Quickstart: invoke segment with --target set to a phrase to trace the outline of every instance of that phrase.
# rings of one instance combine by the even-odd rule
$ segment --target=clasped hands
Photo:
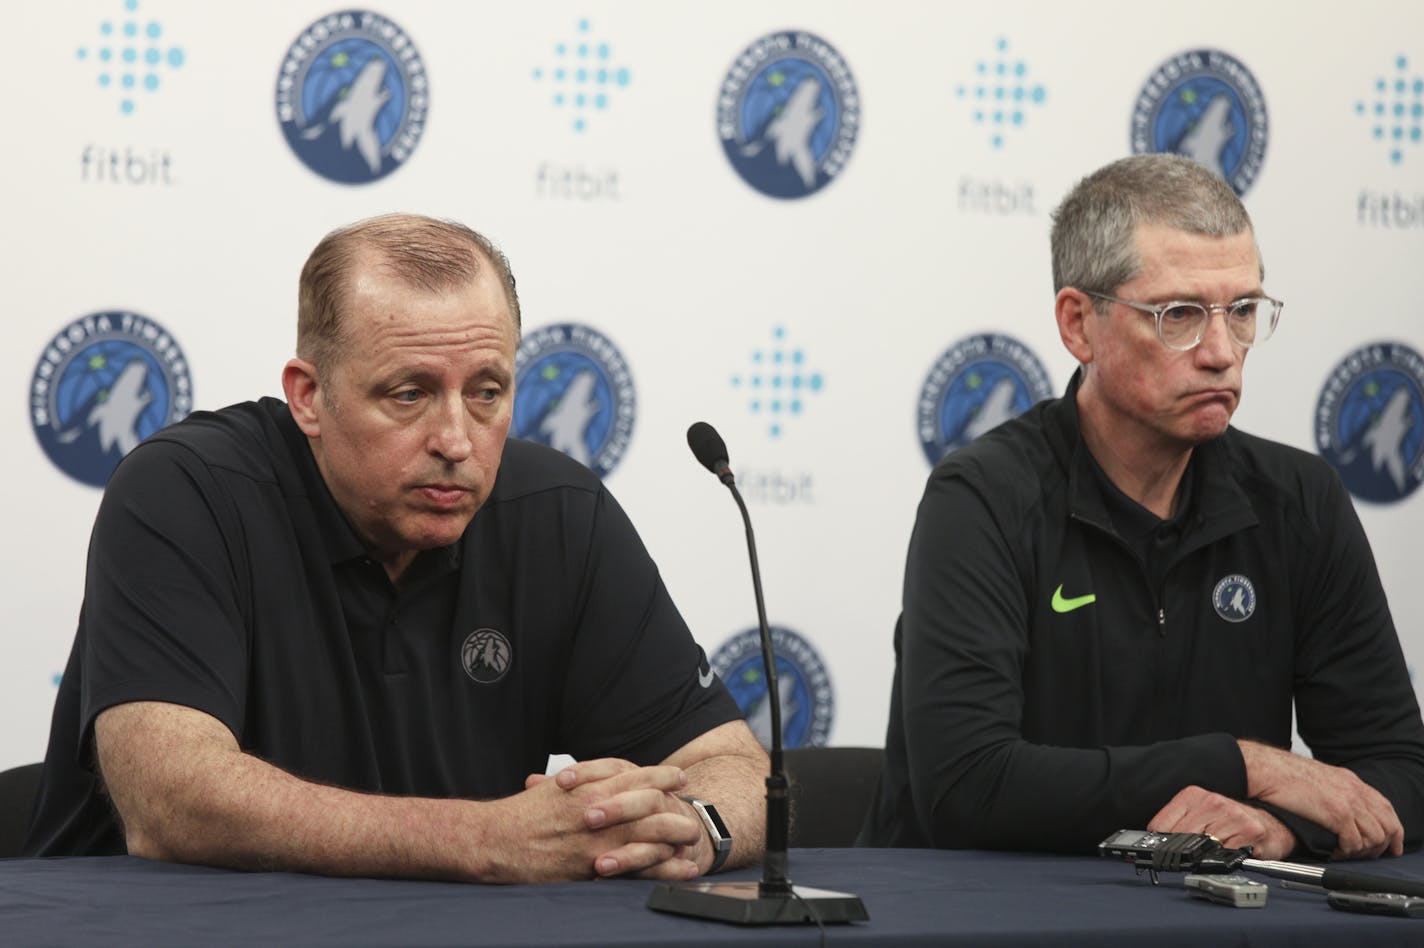
[[[622,759],[606,758],[576,763],[552,776],[533,774],[526,778],[524,792],[498,802],[510,808],[510,844],[523,850],[520,854],[510,853],[512,863],[524,863],[524,879],[572,879],[623,876],[668,880],[692,879],[711,866],[713,854],[707,832],[692,807],[677,796],[686,788],[687,776],[681,768],[667,765],[640,767]]]
[[[1349,770],[1266,745],[1243,740],[1238,741],[1247,773],[1247,796],[1301,816],[1330,830],[1337,835],[1337,847],[1331,859],[1373,859],[1387,851],[1394,856],[1403,854],[1403,827],[1391,803],[1378,791]],[[1294,833],[1272,814],[1254,806],[1192,785],[1180,790],[1149,822],[1147,828],[1155,832],[1209,833],[1230,849],[1251,845],[1258,859],[1286,859],[1297,845]]]

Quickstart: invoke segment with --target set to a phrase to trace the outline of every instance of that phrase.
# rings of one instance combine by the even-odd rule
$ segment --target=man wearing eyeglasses
[[[1120,827],[1213,834],[1229,847],[1254,846],[1258,857],[1369,858],[1417,846],[1424,835],[1424,727],[1367,540],[1338,477],[1316,456],[1231,429],[1247,353],[1272,336],[1283,306],[1267,294],[1251,220],[1222,179],[1184,157],[1144,154],[1115,162],[1081,181],[1056,210],[1052,235],[1056,320],[1063,343],[1081,365],[1063,398],[1040,404],[942,460],[929,479],[908,553],[883,779],[861,841],[881,845],[1087,851]],[[1313,759],[1291,750],[1292,708]]]

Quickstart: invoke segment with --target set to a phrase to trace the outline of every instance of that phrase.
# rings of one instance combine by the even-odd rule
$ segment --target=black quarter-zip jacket
[[[1088,851],[1117,828],[1139,828],[1188,784],[1243,800],[1247,781],[1237,737],[1290,747],[1293,705],[1300,735],[1317,759],[1350,768],[1393,802],[1412,848],[1424,838],[1424,726],[1367,539],[1338,476],[1314,455],[1233,430],[1195,449],[1184,510],[1155,540],[1149,563],[1123,534],[1124,518],[1079,434],[1075,379],[1062,399],[1041,403],[937,464],[921,502],[907,560],[883,779],[860,842],[879,845]],[[1335,835],[1299,816],[1266,806],[1296,833],[1302,854],[1329,855]]]

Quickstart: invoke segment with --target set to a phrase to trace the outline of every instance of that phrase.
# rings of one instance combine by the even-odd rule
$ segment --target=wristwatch
[[[698,798],[684,796],[680,799],[692,806],[699,816],[710,837],[714,854],[713,862],[708,870],[709,874],[721,868],[728,858],[732,848],[732,836],[712,803]]]

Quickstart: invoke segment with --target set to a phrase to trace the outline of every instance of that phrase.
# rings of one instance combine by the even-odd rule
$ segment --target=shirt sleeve
[[[671,599],[657,569],[628,517],[606,489],[600,489],[592,522],[589,555],[580,587],[581,602],[563,702],[566,747],[577,758],[620,757],[641,765],[656,764],[705,731],[741,716],[738,706],[708,667],[707,660]]]
[[[1024,670],[1030,651],[1028,536],[1007,536],[980,495],[960,478],[934,476],[920,507],[909,550],[903,596],[901,702],[911,794],[924,835],[933,846],[1087,852],[1116,829],[1141,828],[1180,788],[1193,783],[1234,797],[1245,794],[1244,763],[1233,737],[1222,733],[1203,734],[1138,746],[1071,747],[1036,744],[1023,738]]]
[[[227,541],[233,516],[207,467],[188,449],[159,439],[140,446],[117,468],[105,492],[91,538],[82,621],[84,633],[80,720],[81,743],[87,742],[95,717],[107,707],[131,701],[163,701],[192,707],[220,719],[240,738],[246,690],[247,644],[241,606],[242,596]]]
[[[1323,511],[1320,533],[1299,545],[1306,562],[1299,568],[1304,594],[1295,620],[1299,629],[1294,688],[1298,731],[1317,759],[1350,769],[1390,800],[1404,827],[1406,848],[1415,849],[1424,841],[1424,724],[1368,540],[1341,481],[1331,470],[1325,496],[1318,509]],[[1289,822],[1310,856],[1327,857],[1335,846],[1334,835],[1298,817]]]

